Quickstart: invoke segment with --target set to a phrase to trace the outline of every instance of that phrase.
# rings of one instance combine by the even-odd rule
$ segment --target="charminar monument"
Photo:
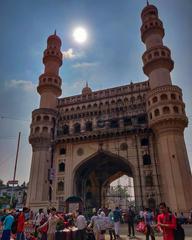
[[[174,67],[170,49],[163,44],[164,30],[163,24],[159,17],[157,7],[147,4],[141,14],[142,23],[141,30],[141,38],[147,49],[142,56],[144,73],[149,77],[147,81],[95,91],[86,84],[79,95],[61,98],[61,91],[62,80],[58,72],[62,64],[61,39],[55,34],[48,37],[47,44],[43,57],[44,73],[40,75],[37,90],[41,97],[39,108],[32,111],[32,120],[29,141],[32,146],[32,158],[27,202],[27,206],[33,209],[52,206],[62,209],[65,205],[65,200],[72,196],[76,196],[81,199],[85,208],[99,207],[103,206],[107,207],[106,194],[111,182],[124,175],[132,177],[134,185],[135,202],[137,210],[143,206],[154,208],[163,200],[175,212],[188,212],[192,206],[192,180],[190,167],[184,139],[184,130],[187,126],[188,122],[185,112],[185,105],[183,101],[181,88],[172,84],[171,73]]]

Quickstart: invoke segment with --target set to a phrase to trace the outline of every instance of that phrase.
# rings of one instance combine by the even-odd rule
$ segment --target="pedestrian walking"
[[[27,208],[22,208],[24,209],[20,209],[17,217],[17,227],[16,240],[25,240],[24,230],[25,218],[25,211],[27,211]]]
[[[119,234],[120,230],[119,232],[120,227],[120,223],[122,216],[121,217],[121,212],[119,208],[120,207],[116,207],[113,213],[114,217],[114,226],[115,234],[117,239],[120,238],[120,232]]]
[[[90,224],[89,223],[88,227],[93,229],[93,232],[96,240],[99,240],[99,228],[97,222],[99,218],[99,215],[98,217],[97,212],[95,208],[93,210],[93,216],[91,217]]]
[[[3,231],[1,240],[10,240],[11,236],[11,228],[14,221],[13,212],[11,211],[9,212],[8,213],[8,214],[5,218],[3,222]]]
[[[84,216],[80,210],[78,210],[77,213],[78,215],[76,219],[76,227],[78,228],[77,235],[78,240],[85,240],[86,238],[86,232],[87,222]]]
[[[151,240],[155,240],[154,230],[153,230],[152,226],[154,223],[154,215],[152,211],[150,210],[152,209],[146,208],[143,215],[145,224],[146,224],[147,231],[146,232],[146,240],[149,240],[149,237],[151,237]]]
[[[108,215],[110,226],[109,225],[109,230],[110,240],[116,239],[114,227],[114,215],[112,210],[110,208],[109,211]]]
[[[159,206],[161,213],[162,214],[159,214],[157,219],[158,221],[158,226],[162,229],[163,233],[163,240],[174,240],[174,230],[176,227],[176,220],[175,215],[169,212],[167,207],[165,203],[163,201]]]

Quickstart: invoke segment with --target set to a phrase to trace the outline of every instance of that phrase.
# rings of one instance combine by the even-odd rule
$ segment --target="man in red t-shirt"
[[[25,214],[26,209],[25,206],[24,208],[20,210],[18,215],[17,218],[17,229],[16,240],[23,240],[25,239],[24,235],[24,231],[25,217],[24,212]]]
[[[165,203],[163,201],[159,206],[160,210],[162,213],[158,215],[157,222],[158,220],[158,226],[161,227],[161,228],[163,232],[163,240],[174,240],[174,230],[176,227],[176,219],[174,215],[169,212],[167,207]]]

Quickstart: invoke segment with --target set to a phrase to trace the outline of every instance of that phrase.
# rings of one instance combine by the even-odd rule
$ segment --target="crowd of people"
[[[114,210],[103,208],[105,209],[94,209],[90,219],[84,216],[81,210],[76,210],[75,212],[66,214],[57,212],[55,208],[47,209],[46,213],[42,208],[35,214],[27,208],[20,209],[16,211],[14,209],[1,212],[0,217],[2,232],[1,240],[9,240],[12,238],[18,240],[76,240],[105,240],[106,233],[110,235],[110,240],[120,239],[120,223],[124,222],[128,223],[127,234],[130,238],[135,238],[135,232],[141,232],[146,235],[146,240],[155,240],[156,234],[161,233],[163,237],[163,240],[184,240],[185,234],[181,225],[187,222],[182,212],[179,218],[175,212],[173,215],[164,202],[159,205],[159,212],[146,208],[137,214],[135,212],[133,207],[130,207],[126,212],[122,212],[118,206]],[[192,220],[192,213],[191,211],[188,223]]]

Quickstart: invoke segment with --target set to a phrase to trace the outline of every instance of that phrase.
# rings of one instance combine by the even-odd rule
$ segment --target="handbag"
[[[136,225],[136,231],[141,233],[146,234],[147,230],[147,228],[146,224],[142,221],[140,222]]]

